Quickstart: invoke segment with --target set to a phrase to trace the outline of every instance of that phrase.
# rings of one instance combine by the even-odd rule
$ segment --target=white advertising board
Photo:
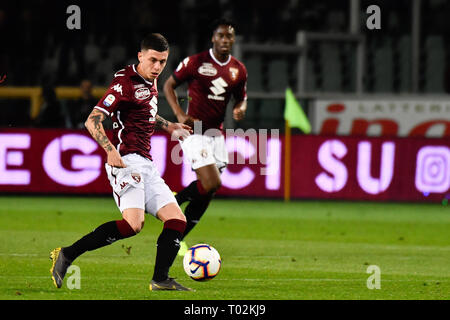
[[[360,135],[375,136],[397,136],[401,137],[412,136],[434,137],[439,138],[450,137],[450,100],[444,100],[396,99],[379,99],[316,100],[312,112],[312,129],[314,134]]]

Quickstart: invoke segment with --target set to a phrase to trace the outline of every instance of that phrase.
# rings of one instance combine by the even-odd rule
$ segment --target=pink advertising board
[[[290,193],[292,199],[333,199],[387,201],[426,201],[439,202],[449,197],[450,177],[450,140],[445,138],[421,138],[417,137],[403,138],[315,136],[311,135],[293,135],[291,139],[291,180]],[[105,154],[86,131],[42,129],[0,129],[0,193],[77,194],[110,194],[110,189],[104,169]],[[244,134],[226,135],[226,141],[230,163],[222,175],[222,186],[218,195],[240,197],[283,198],[285,161],[284,156],[284,135],[248,131]],[[152,156],[161,174],[172,190],[178,191],[195,179],[195,175],[184,160],[178,143],[165,134],[158,133],[152,137]]]

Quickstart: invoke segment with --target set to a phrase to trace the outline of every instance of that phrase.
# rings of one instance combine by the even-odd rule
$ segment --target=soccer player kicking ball
[[[157,249],[154,271],[149,290],[168,290],[191,291],[168,276],[169,270],[177,255],[180,241],[186,227],[186,220],[172,192],[161,177],[150,155],[150,138],[156,127],[160,127],[176,138],[182,140],[190,135],[191,128],[184,124],[169,122],[157,115],[157,78],[166,65],[169,49],[167,40],[161,34],[150,34],[141,41],[141,50],[138,54],[139,64],[130,65],[116,73],[108,90],[92,111],[85,124],[91,135],[107,153],[107,162],[105,166],[116,203],[122,214],[123,219],[104,223],[68,247],[56,248],[51,252],[52,266],[50,271],[56,287],[61,288],[67,269],[71,263],[84,252],[94,250],[113,243],[118,240],[134,236],[144,227],[144,213],[150,213],[164,223],[162,231],[157,240]],[[111,142],[106,135],[102,123],[108,115],[113,120],[113,137]]]
[[[192,168],[196,173],[197,179],[184,189],[177,193],[176,198],[179,205],[187,201],[190,201],[185,210],[187,224],[182,239],[186,236],[198,222],[206,210],[215,193],[221,186],[220,174],[225,169],[228,162],[228,155],[222,128],[228,102],[234,96],[233,118],[238,121],[244,118],[247,106],[246,84],[247,80],[247,72],[245,66],[231,55],[232,46],[235,40],[235,29],[233,23],[223,19],[213,23],[212,48],[207,51],[185,58],[164,84],[164,93],[171,107],[179,122],[194,127],[194,134],[180,142],[183,153],[190,163]],[[189,104],[187,114],[183,110],[178,101],[175,88],[184,82],[188,83]],[[183,241],[178,255],[184,255],[187,249],[187,244]],[[199,122],[201,126],[201,133],[197,130]]]

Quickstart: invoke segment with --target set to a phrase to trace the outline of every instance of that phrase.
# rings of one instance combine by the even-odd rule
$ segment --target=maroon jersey
[[[202,121],[202,127],[203,131],[212,128],[220,129],[224,120],[227,105],[232,95],[238,102],[247,99],[246,91],[247,71],[244,65],[235,58],[230,55],[228,61],[222,63],[215,58],[211,48],[210,50],[185,58],[178,66],[173,75],[173,77],[177,83],[188,81],[188,90],[189,102],[187,114]]]
[[[132,153],[136,153],[151,160],[150,149],[150,138],[154,131],[156,122],[157,104],[157,99],[158,95],[156,81],[150,82],[137,73],[135,65],[128,65],[127,67],[116,72],[107,92],[99,101],[95,107],[112,118],[113,126],[113,134],[112,141],[121,156]]]

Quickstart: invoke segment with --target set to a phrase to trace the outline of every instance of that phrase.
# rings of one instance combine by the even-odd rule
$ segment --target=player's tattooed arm
[[[174,140],[174,141],[178,140],[182,140],[188,136],[192,133],[192,129],[190,126],[180,123],[174,123],[166,120],[158,115],[156,117],[156,125],[170,134]]]
[[[169,121],[168,121],[160,116],[158,115],[156,115],[156,126],[162,129],[167,131],[169,126]]]
[[[107,153],[107,162],[110,166],[114,167],[123,168],[127,166],[123,161],[118,151],[112,144],[106,134],[102,122],[106,119],[106,115],[102,112],[96,109],[94,109],[88,117],[85,123],[85,125],[91,135],[97,142]]]
[[[91,135],[103,149],[107,152],[113,151],[113,147],[104,130],[102,123],[105,120],[106,116],[104,113],[96,109],[94,109],[89,116],[85,124],[86,127]]]

